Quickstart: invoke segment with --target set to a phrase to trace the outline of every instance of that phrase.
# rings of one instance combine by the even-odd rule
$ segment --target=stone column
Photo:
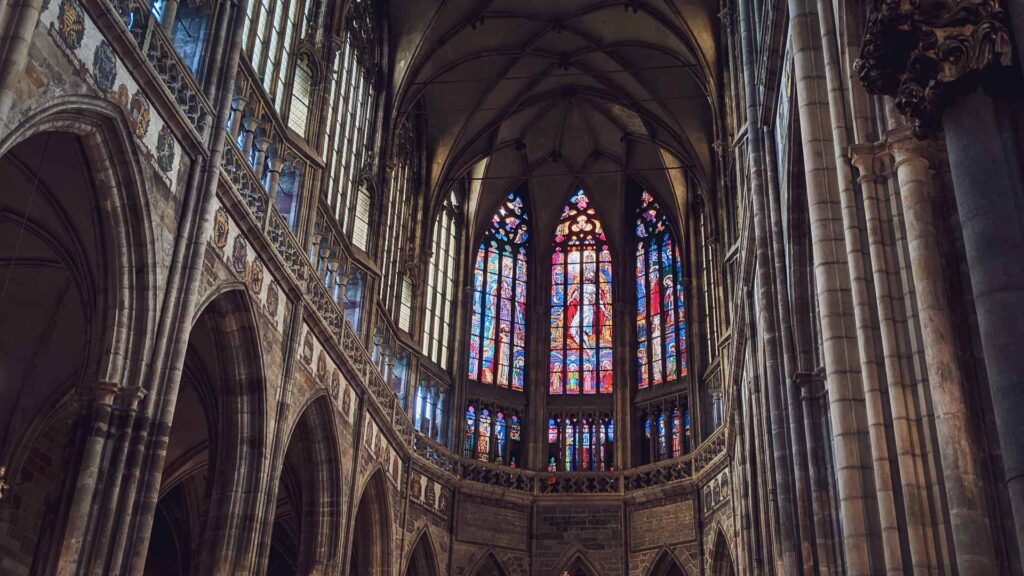
[[[932,205],[932,187],[930,166],[924,156],[925,144],[910,137],[908,131],[903,131],[891,144],[899,185],[923,343],[945,482],[959,574],[992,574],[996,572],[991,530],[986,510],[984,484],[972,434],[962,388],[963,384],[945,292],[945,282],[937,243]]]
[[[1006,133],[1008,122],[997,113],[995,102],[979,89],[955,104],[944,115],[947,147],[966,252],[985,363],[992,398],[1007,486],[1013,513],[1019,550],[1024,557],[1024,407],[1024,358],[1020,346],[1024,330],[1024,202],[1019,151],[1013,146],[1012,135]]]
[[[949,2],[888,4],[871,16],[856,69],[868,91],[896,97],[896,108],[913,121],[915,134],[922,136],[943,125],[965,246],[979,328],[1011,503],[1015,517],[1018,548],[1024,552],[1024,422],[1024,358],[1018,349],[1024,318],[1024,199],[1022,193],[1021,158],[1014,132],[1020,117],[1019,95],[1004,93],[1007,83],[1003,70],[1012,64],[1013,49],[1010,41],[1007,16],[998,0],[953,0]],[[969,550],[961,550],[957,539],[957,564],[974,572],[984,569],[987,547],[971,541]],[[963,489],[969,497],[968,487],[954,486],[954,490]],[[919,263],[914,263],[915,281]]]
[[[882,227],[891,223],[882,221],[883,217],[879,208],[879,179],[883,177],[876,168],[881,153],[873,143],[851,146],[852,162],[858,171],[875,294],[875,303],[890,404],[893,439],[905,508],[907,540],[912,565],[930,571],[938,569],[931,543],[935,536],[930,522],[931,508],[927,493],[924,467],[915,438],[917,431],[916,421],[919,417],[912,394],[908,394],[907,387],[911,379],[902,360],[893,301],[900,296],[890,293],[890,261]]]
[[[787,416],[781,375],[779,334],[776,314],[777,302],[773,287],[768,205],[764,174],[764,148],[762,128],[758,125],[760,113],[759,93],[755,81],[756,65],[754,51],[753,23],[749,2],[741,1],[738,5],[738,12],[746,103],[748,164],[745,168],[749,170],[749,187],[747,191],[751,199],[755,241],[756,305],[752,313],[757,319],[761,334],[750,334],[763,343],[765,362],[765,383],[768,403],[772,466],[765,467],[773,473],[772,478],[776,499],[779,554],[775,561],[775,572],[784,574],[799,573],[801,564],[799,543],[800,539],[797,504],[794,492],[791,455],[789,449]]]
[[[72,502],[55,572],[59,576],[71,576],[79,573],[87,559],[84,543],[88,537],[92,504],[97,487],[97,481],[102,471],[103,465],[102,458],[107,440],[113,406],[119,387],[117,383],[101,381],[94,386],[92,405],[92,415],[89,421],[89,433],[84,442],[82,458],[79,468]]]
[[[242,128],[244,111],[247,104],[247,99],[242,97],[236,97],[232,99],[230,116],[229,117],[229,132],[233,143],[236,142]]]
[[[169,36],[172,34],[177,12],[179,5],[179,0],[165,0],[164,8],[161,17],[160,25],[166,32]]]
[[[834,146],[829,130],[831,123],[824,73],[817,5],[813,0],[789,0],[790,24],[806,180],[808,209],[813,249],[816,296],[821,322],[825,379],[836,464],[836,482],[846,572],[852,575],[877,573],[882,561],[877,530],[877,505],[875,501],[870,446],[866,428],[867,416],[859,363],[859,355],[839,192],[835,182]]]

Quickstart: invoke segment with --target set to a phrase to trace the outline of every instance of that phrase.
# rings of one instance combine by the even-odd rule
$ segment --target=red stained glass
[[[569,199],[555,232],[555,248],[552,256],[551,347],[549,394],[592,394],[612,392],[612,308],[611,286],[612,278],[611,257],[601,223],[582,188]]]

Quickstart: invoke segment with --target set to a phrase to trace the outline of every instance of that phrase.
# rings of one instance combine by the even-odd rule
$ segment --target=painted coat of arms
[[[245,272],[247,258],[247,246],[245,241],[241,234],[236,235],[233,247],[231,259],[232,266],[235,272],[240,274]]]
[[[158,166],[161,171],[165,173],[171,172],[174,166],[175,156],[175,149],[174,138],[168,127],[165,124],[160,130],[158,134],[156,156]]]
[[[150,123],[150,109],[148,104],[140,89],[133,94],[129,107],[129,114],[135,135],[140,138],[144,138],[148,130]]]
[[[96,46],[93,57],[93,74],[97,87],[104,92],[109,92],[113,91],[117,77],[117,66],[115,56],[113,50],[105,40],[101,40]]]
[[[219,249],[223,249],[226,245],[229,234],[229,223],[228,216],[225,209],[221,206],[216,212],[214,220],[212,241],[214,246]]]
[[[74,0],[62,0],[59,9],[59,16],[57,29],[60,36],[68,48],[75,50],[80,47],[84,38],[85,26],[85,16],[82,7]]]

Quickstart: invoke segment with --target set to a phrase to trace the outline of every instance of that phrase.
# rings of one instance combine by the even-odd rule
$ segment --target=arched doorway
[[[558,575],[561,576],[597,576],[598,572],[592,568],[592,566],[581,556],[577,554]]]
[[[360,498],[352,530],[351,545],[349,555],[349,576],[383,576],[389,573],[391,541],[390,513],[387,501],[387,492],[386,481],[382,472],[378,471],[368,480]]]
[[[418,539],[411,555],[408,566],[405,572],[405,576],[438,576],[436,559],[433,545],[427,531],[423,531]]]
[[[259,527],[245,519],[259,506],[257,499],[260,488],[259,465],[263,448],[263,376],[255,321],[244,289],[233,289],[218,295],[202,310],[190,334],[170,432],[159,494],[144,572],[145,576],[174,576],[190,574],[215,574],[253,570]]]
[[[332,405],[326,396],[321,396],[312,402],[301,415],[289,441],[278,486],[267,571],[268,576],[286,576],[294,574],[336,573],[340,571],[341,527],[340,513],[342,479],[339,446]]]
[[[112,119],[84,111],[75,118],[54,114],[24,133],[35,132],[6,151],[0,159],[0,324],[0,387],[0,479],[6,484],[0,503],[0,555],[10,573],[50,573],[55,569],[75,497],[90,498],[86,491],[97,488],[99,451],[85,455],[84,444],[94,431],[94,420],[112,435],[119,432],[121,410],[142,396],[124,384],[138,380],[141,367],[135,352],[146,347],[145,329],[136,324],[146,317],[145,288],[151,283],[146,273],[130,278],[123,271],[147,267],[143,216],[138,211],[138,187],[127,173],[124,144]],[[84,507],[77,507],[76,530],[85,530],[90,521]],[[111,409],[105,416],[93,409],[100,402]],[[79,470],[90,470],[89,476],[78,483]],[[47,131],[43,126],[60,126],[60,131]]]

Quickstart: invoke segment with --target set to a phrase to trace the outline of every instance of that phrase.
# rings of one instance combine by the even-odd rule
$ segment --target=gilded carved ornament
[[[939,127],[944,110],[956,96],[968,93],[980,85],[984,76],[1011,63],[1012,51],[1007,24],[1007,15],[997,0],[877,0],[868,21],[860,57],[855,64],[855,69],[869,93],[894,97],[897,109],[913,121],[915,135],[922,139]]]

